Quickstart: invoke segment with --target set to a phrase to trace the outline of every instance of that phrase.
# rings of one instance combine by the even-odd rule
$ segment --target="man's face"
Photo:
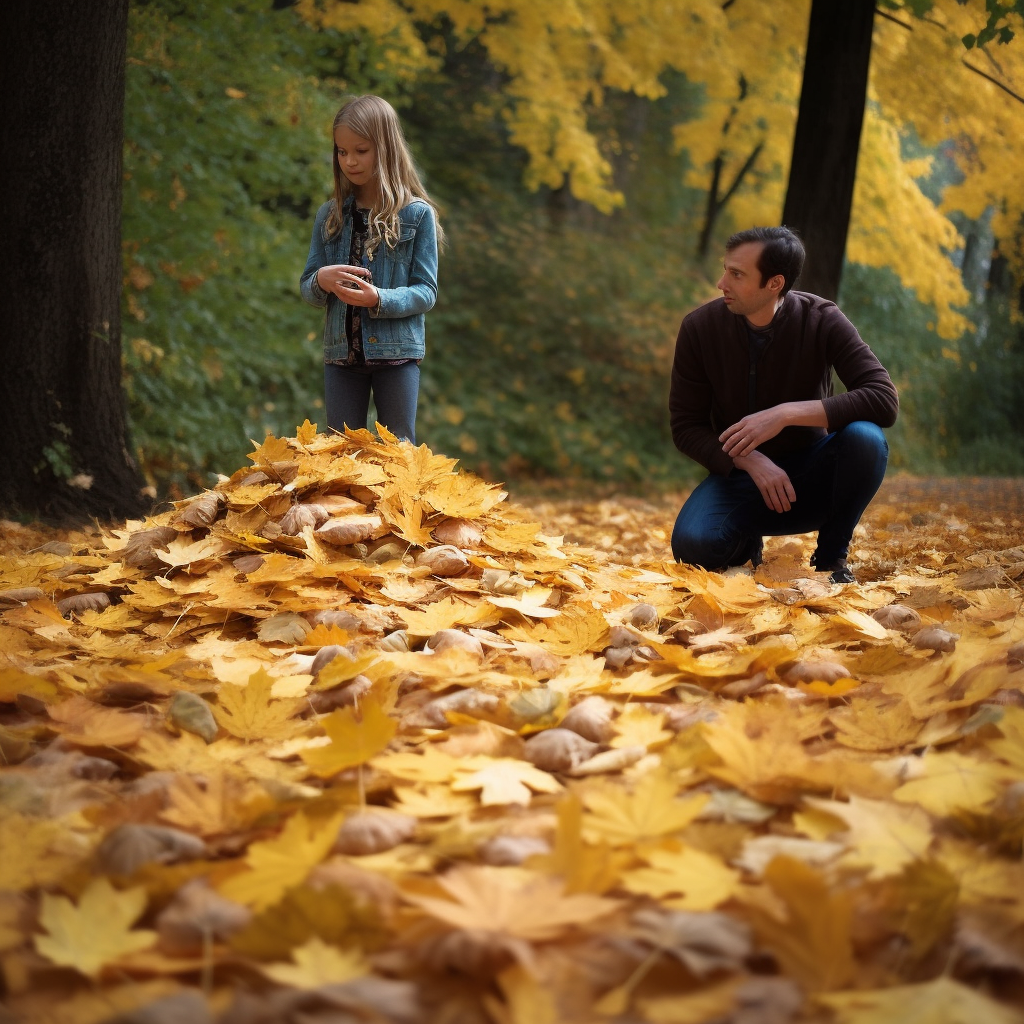
[[[775,309],[776,302],[781,291],[783,279],[781,275],[771,278],[762,288],[761,273],[757,266],[763,243],[749,242],[740,245],[725,254],[723,273],[716,286],[722,291],[727,308],[735,314],[746,316],[755,326],[762,326],[770,322]]]

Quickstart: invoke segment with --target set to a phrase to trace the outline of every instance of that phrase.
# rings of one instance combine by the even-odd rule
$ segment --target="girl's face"
[[[334,139],[337,150],[337,156],[339,167],[342,173],[358,192],[372,183],[375,175],[377,155],[374,142],[355,133],[348,127],[342,124],[334,131]]]

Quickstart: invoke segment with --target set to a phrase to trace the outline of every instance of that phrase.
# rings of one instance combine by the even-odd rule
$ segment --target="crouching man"
[[[675,350],[669,402],[673,440],[679,450],[711,471],[684,503],[673,529],[672,548],[676,560],[715,570],[762,560],[762,537],[817,532],[817,545],[810,564],[837,583],[856,582],[846,562],[853,531],[884,477],[889,450],[882,429],[896,422],[899,396],[886,370],[834,302],[792,288],[802,268],[805,254],[801,240],[787,227],[744,230],[728,239],[719,288],[723,295],[693,311],[682,322]],[[833,394],[832,370],[848,390]]]

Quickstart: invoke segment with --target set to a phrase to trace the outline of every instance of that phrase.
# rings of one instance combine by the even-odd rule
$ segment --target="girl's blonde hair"
[[[358,135],[371,141],[376,149],[376,175],[380,201],[370,210],[367,249],[372,253],[382,241],[391,249],[396,245],[400,236],[399,211],[414,200],[421,200],[434,210],[438,246],[442,246],[444,235],[437,217],[437,206],[429,197],[418,176],[396,111],[386,100],[374,95],[363,95],[347,100],[335,116],[332,128],[332,143],[338,127],[345,126]],[[335,208],[330,212],[327,222],[328,235],[340,231],[344,202],[355,190],[340,170],[336,142],[333,147],[333,168]]]

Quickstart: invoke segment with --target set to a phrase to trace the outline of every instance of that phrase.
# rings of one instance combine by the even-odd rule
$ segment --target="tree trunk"
[[[128,0],[68,4],[65,0],[4,0],[0,7],[0,143],[6,179],[0,194],[0,353],[3,369],[0,392],[4,428],[0,437],[0,512],[63,521],[138,515],[146,508],[140,475],[128,450],[121,373],[120,300],[122,276],[120,247],[124,84]]]
[[[838,293],[852,201],[869,70],[875,0],[813,0],[799,109],[789,181],[782,222],[800,233],[808,252],[799,288],[834,300]]]

